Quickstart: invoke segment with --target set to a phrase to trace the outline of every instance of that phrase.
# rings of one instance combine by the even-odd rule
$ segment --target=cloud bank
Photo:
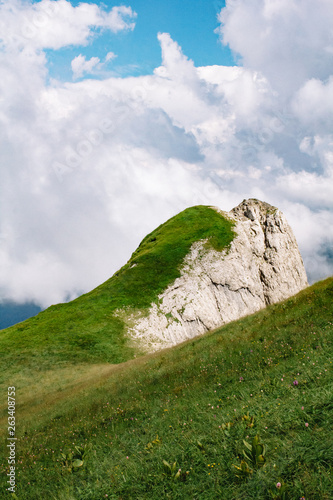
[[[109,278],[129,257],[143,237],[158,225],[184,208],[197,204],[217,205],[227,211],[245,198],[256,197],[277,206],[284,211],[295,232],[311,282],[333,274],[333,136],[332,132],[333,88],[333,36],[331,26],[333,7],[331,1],[319,0],[315,9],[311,1],[230,0],[219,15],[218,35],[237,55],[242,65],[235,67],[211,66],[198,68],[183,53],[181,47],[166,33],[157,34],[163,61],[150,76],[60,82],[48,78],[46,49],[78,45],[78,55],[72,62],[72,69],[78,78],[99,65],[99,58],[80,58],[80,46],[85,45],[102,30],[117,32],[134,29],[136,14],[130,7],[115,7],[109,12],[93,4],[81,4],[76,8],[65,0],[43,0],[36,4],[17,1],[0,3],[0,70],[0,142],[1,181],[0,186],[0,297],[19,301],[32,300],[43,306],[72,298]]]
[[[32,3],[22,0],[10,0],[0,2],[1,16],[0,29],[2,43],[9,48],[21,48],[28,46],[33,49],[52,49],[56,50],[71,45],[85,45],[102,30],[109,30],[114,33],[126,30],[134,30],[136,14],[130,7],[122,6],[113,7],[109,12],[94,4],[82,3],[74,8],[68,0],[43,0],[37,3]]]

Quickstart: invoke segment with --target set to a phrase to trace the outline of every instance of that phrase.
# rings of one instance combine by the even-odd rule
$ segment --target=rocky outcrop
[[[230,212],[226,213],[215,208],[222,216],[230,218],[235,222],[235,236],[229,248],[220,252],[206,246],[204,240],[194,243],[184,261],[180,277],[160,295],[158,303],[152,304],[148,314],[136,313],[131,315],[128,322],[129,332],[133,339],[139,340],[147,349],[155,350],[176,344],[249,314],[256,312],[268,304],[272,304],[292,296],[308,285],[305,271],[295,238],[283,214],[277,209],[266,203],[251,199],[244,201]]]

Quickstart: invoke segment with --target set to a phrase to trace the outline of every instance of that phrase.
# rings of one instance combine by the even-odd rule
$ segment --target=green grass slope
[[[7,374],[7,370],[14,371],[37,367],[46,369],[60,363],[95,363],[100,362],[121,363],[139,354],[131,345],[125,335],[124,322],[114,314],[116,310],[128,307],[144,309],[149,307],[161,292],[180,275],[179,269],[193,242],[204,239],[208,240],[207,244],[218,250],[226,248],[232,241],[234,234],[232,230],[233,223],[209,207],[197,206],[185,210],[159,227],[144,239],[127,264],[110,279],[92,291],[69,303],[55,305],[31,319],[0,332],[0,365],[3,381]]]
[[[333,432],[332,336],[333,328],[333,279],[328,279],[304,290],[294,297],[176,347],[118,365],[79,365],[71,372],[69,367],[44,373],[44,382],[49,385],[49,394],[38,397],[38,379],[21,394],[17,396],[17,433],[16,496],[21,500],[43,500],[162,499],[293,499],[332,499]],[[256,446],[265,459],[263,467],[248,448],[258,434],[264,447]],[[5,443],[2,439],[4,446],[0,464],[1,492],[5,491],[7,465]],[[6,437],[6,414],[3,410],[1,430]],[[18,385],[14,375],[10,385]],[[24,384],[24,372],[19,383]]]

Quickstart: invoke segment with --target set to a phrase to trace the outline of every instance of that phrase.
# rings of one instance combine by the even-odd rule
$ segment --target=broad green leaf
[[[165,467],[171,471],[171,466],[170,465],[167,461],[163,460],[163,463]]]
[[[252,451],[252,446],[244,440],[243,441],[244,445],[251,451]]]
[[[258,434],[253,438],[252,446],[254,447],[257,446],[258,442],[259,444],[260,438]]]
[[[262,455],[264,450],[264,446],[261,444],[257,444],[255,450],[257,456]]]
[[[82,466],[84,462],[83,461],[79,459],[75,459],[72,464],[74,468],[75,467],[80,467]]]

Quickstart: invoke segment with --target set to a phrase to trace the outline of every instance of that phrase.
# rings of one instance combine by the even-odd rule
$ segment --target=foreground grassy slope
[[[60,377],[52,389],[52,372],[45,372],[50,388],[49,399],[34,401],[35,388],[27,389],[25,394],[34,404],[17,400],[18,436],[17,495],[20,500],[52,499],[61,500],[143,499],[299,499],[331,499],[333,452],[333,391],[332,376],[333,278],[306,289],[294,297],[203,336],[170,349],[118,365],[78,366],[78,371],[67,372],[66,384],[62,385]],[[248,461],[249,472],[242,477],[234,466],[240,466],[245,446],[242,439],[250,442],[257,433],[266,448],[266,465],[258,470]],[[91,449],[75,473],[74,461],[78,456],[69,456],[75,446],[85,446]],[[1,491],[4,491],[6,460],[1,460]],[[162,460],[177,464],[172,475]],[[178,479],[173,477],[180,468]]]
[[[128,307],[144,309],[148,307],[166,287],[178,277],[181,265],[193,242],[203,239],[208,239],[207,244],[220,251],[229,245],[233,238],[232,223],[210,208],[203,206],[197,206],[185,210],[159,227],[144,239],[127,264],[110,279],[94,290],[69,303],[52,306],[33,318],[0,332],[0,368],[5,378],[7,369],[21,372],[23,367],[36,367],[45,368],[54,367],[55,363],[72,362],[70,363],[102,362],[119,363],[132,358],[139,353],[131,348],[125,336],[124,322],[113,314],[117,309]]]

